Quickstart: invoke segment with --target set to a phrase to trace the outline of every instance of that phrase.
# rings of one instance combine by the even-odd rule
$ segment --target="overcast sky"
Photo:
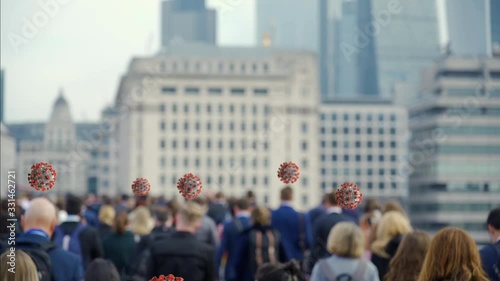
[[[97,121],[104,106],[111,104],[117,91],[120,76],[125,72],[131,57],[151,54],[157,50],[159,45],[159,34],[160,0],[1,0],[1,66],[5,71],[5,118],[7,122],[44,121],[48,119],[52,105],[62,86],[69,103],[74,119],[78,121]],[[218,16],[219,43],[225,45],[253,45],[255,37],[254,19],[255,15],[255,0],[208,0],[208,5],[219,7],[219,11],[224,10]],[[32,22],[34,15],[40,28],[31,29],[27,39],[22,30]],[[48,7],[51,15],[44,19],[40,12],[44,11],[40,3],[56,3],[56,7]]]

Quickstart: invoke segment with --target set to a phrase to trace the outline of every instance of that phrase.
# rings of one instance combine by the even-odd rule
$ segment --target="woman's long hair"
[[[372,249],[373,253],[385,258],[389,258],[389,256],[386,252],[386,247],[390,241],[396,237],[409,233],[412,229],[409,221],[406,216],[401,213],[397,211],[389,211],[383,215],[380,221],[377,225],[377,229],[376,238],[372,245]]]
[[[419,275],[420,271],[431,241],[430,237],[426,232],[420,231],[417,231],[406,234],[398,248],[398,249],[390,264],[388,273],[384,276],[384,281],[397,281],[401,280],[410,281],[416,281]]]
[[[444,280],[455,281],[488,281],[489,279],[482,268],[478,249],[472,238],[462,229],[451,227],[446,227],[439,231],[432,240],[423,265],[418,281],[440,281]]]

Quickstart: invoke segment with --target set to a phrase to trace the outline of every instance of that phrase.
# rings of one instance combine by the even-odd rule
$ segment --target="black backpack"
[[[57,248],[56,244],[50,241],[48,241],[43,244],[28,243],[20,242],[17,243],[18,249],[19,249],[27,253],[32,259],[36,265],[39,279],[39,281],[53,281],[52,272],[52,265],[50,257],[48,253],[51,250]]]
[[[260,230],[251,230],[249,233],[250,249],[249,253],[250,257],[249,260],[252,274],[255,274],[257,270],[262,264],[267,263],[277,263],[279,256],[278,249],[279,251],[279,243],[280,239],[279,234],[269,229],[262,233]]]

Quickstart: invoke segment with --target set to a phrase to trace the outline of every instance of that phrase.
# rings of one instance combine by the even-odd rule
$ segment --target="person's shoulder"
[[[497,255],[497,250],[495,246],[490,244],[488,245],[486,245],[479,250],[480,254],[483,258],[488,257],[495,257],[493,256]]]
[[[378,275],[378,270],[374,263],[371,261],[367,260],[363,260],[363,262],[367,263],[366,267],[368,272],[373,272]]]
[[[57,262],[65,264],[74,264],[72,263],[79,264],[80,262],[80,258],[78,255],[68,251],[63,250],[62,248],[57,247],[52,250],[48,252],[48,253],[52,260],[54,260]]]

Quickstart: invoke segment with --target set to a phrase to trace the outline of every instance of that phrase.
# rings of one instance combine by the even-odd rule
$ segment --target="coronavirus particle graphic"
[[[135,195],[140,197],[144,197],[145,196],[149,193],[150,189],[150,184],[148,180],[144,178],[138,178],[133,182],[132,186],[132,190]]]
[[[278,170],[278,177],[283,183],[287,184],[294,183],[298,180],[300,175],[299,170],[299,168],[295,163],[291,162],[285,162],[281,164],[279,169]]]
[[[184,198],[189,199],[195,198],[197,196],[201,193],[202,189],[202,183],[199,177],[191,173],[188,173],[178,180],[177,187],[179,192]]]
[[[56,181],[57,174],[54,168],[49,164],[45,162],[40,162],[31,166],[31,171],[28,175],[28,182],[35,190],[44,192],[53,188]]]
[[[361,193],[360,189],[356,184],[352,183],[343,183],[340,188],[335,191],[335,197],[338,204],[342,207],[348,209],[356,209],[361,202],[363,198],[363,194]]]
[[[174,275],[170,274],[168,276],[162,275],[158,277],[154,277],[149,281],[183,281],[185,280],[181,277],[175,277]]]

